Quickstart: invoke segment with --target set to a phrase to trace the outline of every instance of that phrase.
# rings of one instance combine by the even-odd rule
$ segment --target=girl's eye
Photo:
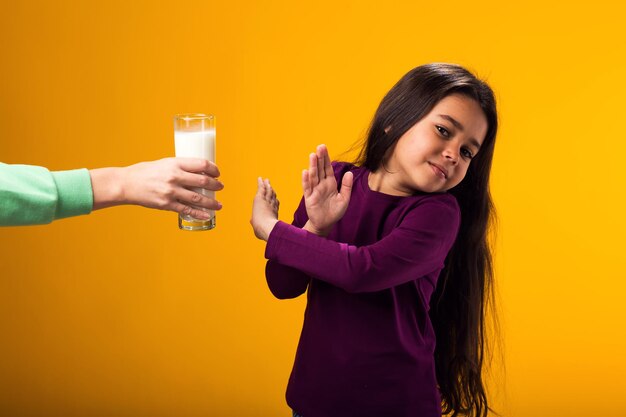
[[[465,148],[464,148],[461,150],[461,154],[465,157],[469,159],[472,159],[473,157],[473,155],[471,151]]]
[[[438,130],[441,135],[447,138],[451,135],[450,134],[448,130],[443,127],[439,125],[436,125],[436,129]]]

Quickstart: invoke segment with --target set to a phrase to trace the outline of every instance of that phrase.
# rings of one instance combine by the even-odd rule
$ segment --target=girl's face
[[[371,175],[375,176],[370,182],[378,185],[379,191],[395,195],[412,195],[415,191],[430,192],[444,192],[459,184],[465,176],[472,158],[479,152],[488,128],[487,120],[478,103],[473,99],[461,94],[452,94],[439,101],[429,113],[402,135],[395,145],[391,156],[384,166]]]

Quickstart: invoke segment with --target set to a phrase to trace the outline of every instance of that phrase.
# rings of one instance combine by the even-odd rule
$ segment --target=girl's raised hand
[[[335,223],[341,219],[346,212],[350,199],[353,181],[353,175],[350,171],[344,174],[340,191],[337,190],[337,182],[335,178],[328,151],[325,145],[319,145],[315,153],[311,153],[309,157],[309,169],[302,172],[302,183],[306,208],[309,219],[304,228],[309,231],[321,236],[327,236]]]
[[[278,221],[279,202],[275,192],[271,186],[269,180],[259,177],[257,181],[257,192],[254,198],[253,205],[252,214],[250,222],[256,237],[262,240],[267,241],[273,228]]]

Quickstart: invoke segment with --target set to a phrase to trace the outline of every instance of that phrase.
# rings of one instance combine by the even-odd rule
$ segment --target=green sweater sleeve
[[[90,175],[87,169],[51,172],[43,167],[23,165],[9,165],[0,163],[0,226],[11,226],[49,223],[57,219],[91,213],[93,205],[93,194]]]

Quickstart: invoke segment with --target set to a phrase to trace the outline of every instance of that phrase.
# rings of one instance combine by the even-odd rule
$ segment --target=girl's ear
[[[391,129],[391,126],[387,126],[384,130],[384,133],[387,134],[388,134]]]

